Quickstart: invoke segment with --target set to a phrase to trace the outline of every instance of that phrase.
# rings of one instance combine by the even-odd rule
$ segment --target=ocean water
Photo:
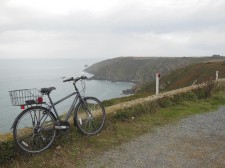
[[[63,79],[71,77],[77,77],[83,75],[91,76],[83,71],[85,65],[89,65],[101,61],[96,59],[72,59],[70,60],[0,60],[0,133],[9,132],[12,125],[16,117],[21,111],[20,107],[16,106],[12,106],[8,91],[20,89],[24,89],[35,88],[39,89],[45,87],[56,87],[56,90],[52,91],[51,96],[53,102],[61,98],[66,96],[74,91],[73,87],[72,82],[62,83]],[[113,98],[125,96],[121,94],[122,90],[130,88],[134,85],[130,83],[113,82],[94,80],[89,80],[85,82],[85,96],[92,96],[96,97],[101,100],[105,100]],[[69,99],[60,104],[56,106],[57,111],[61,114],[66,113],[73,99]],[[81,91],[82,87],[81,83],[78,83],[78,87]],[[44,97],[44,101],[48,102],[48,98]]]

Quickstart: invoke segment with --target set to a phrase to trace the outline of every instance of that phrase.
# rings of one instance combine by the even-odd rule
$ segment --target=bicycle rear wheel
[[[25,110],[16,118],[13,129],[13,136],[16,143],[21,149],[29,153],[38,153],[43,151],[49,147],[52,143],[56,135],[55,124],[56,119],[52,112],[47,109],[43,107],[38,106],[34,106]]]
[[[94,135],[101,131],[105,123],[105,120],[106,116],[104,107],[101,102],[97,99],[93,97],[87,97],[83,99],[84,101],[83,103],[82,101],[78,104],[74,117],[75,115],[74,121],[79,131],[86,135]]]

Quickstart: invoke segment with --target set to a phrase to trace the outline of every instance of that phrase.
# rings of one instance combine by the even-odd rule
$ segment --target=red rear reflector
[[[25,108],[25,106],[23,105],[21,105],[21,109],[24,110]]]
[[[37,101],[38,103],[42,103],[43,102],[43,98],[42,97],[38,97]]]

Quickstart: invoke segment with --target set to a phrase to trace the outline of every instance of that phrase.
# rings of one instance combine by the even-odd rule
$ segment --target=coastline
[[[126,83],[134,85],[130,88],[122,90],[121,94],[125,95],[126,96],[131,95],[136,93],[137,89],[138,88],[140,87],[140,83],[135,83],[130,81],[116,80],[112,80],[101,78],[97,78],[93,75],[90,79],[89,77],[89,80],[97,80],[109,82],[116,83]]]
[[[107,79],[103,77],[96,77],[95,74],[87,72],[86,69],[82,71],[87,74],[88,74],[89,79],[87,80],[97,80],[109,82],[116,83],[126,83],[134,85],[130,88],[122,90],[121,94],[126,96],[130,95],[135,94],[135,93],[140,86],[140,81],[136,81],[136,82],[128,80],[116,80],[108,78]]]

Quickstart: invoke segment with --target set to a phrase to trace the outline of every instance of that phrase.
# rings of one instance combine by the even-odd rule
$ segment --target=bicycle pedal
[[[71,128],[67,125],[66,127],[66,125],[63,125],[59,126],[55,126],[55,129],[60,130],[64,129],[68,129]]]
[[[70,126],[68,122],[64,121],[60,121],[55,125],[55,129],[60,130],[65,130],[70,128]]]

